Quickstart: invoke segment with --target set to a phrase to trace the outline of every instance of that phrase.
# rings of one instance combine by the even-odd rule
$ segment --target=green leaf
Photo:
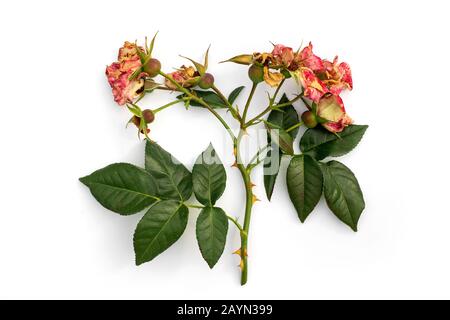
[[[158,184],[159,194],[160,198],[186,201],[192,196],[192,177],[188,169],[175,158],[156,143],[154,142],[147,141],[145,159],[145,168],[156,180]]]
[[[217,94],[213,91],[212,91],[193,90],[193,91],[197,97],[201,98],[213,108],[217,109],[226,108],[228,107]],[[204,106],[196,101],[192,100],[190,100],[190,105],[194,107],[200,107],[204,108]],[[176,98],[181,99],[182,99],[186,97],[186,95],[182,94],[184,95],[180,95]]]
[[[268,134],[268,142],[271,147],[264,162],[264,183],[267,197],[270,201],[273,194],[274,188],[279,171],[282,155],[282,153],[274,154],[278,146],[272,142],[270,134]],[[273,110],[269,115],[267,121],[278,126],[286,130],[290,128],[299,122],[299,118],[297,112],[292,105],[283,108],[283,111]],[[294,140],[297,135],[299,128],[288,132]],[[289,100],[285,94],[279,102],[279,104],[285,103],[289,101]]]
[[[154,178],[151,174],[142,169],[130,164],[122,163],[118,163],[106,167],[97,171],[86,177],[80,178],[80,181],[88,187],[98,202],[106,208],[122,215],[131,215],[139,212],[153,204],[159,200],[157,196],[158,192],[158,188]]]
[[[201,212],[197,220],[196,233],[199,246],[203,257],[210,267],[212,269],[217,263],[224,251],[228,229],[228,219],[224,211],[220,208],[206,207]]]
[[[350,152],[358,145],[369,126],[364,125],[352,125],[349,126],[337,136],[321,127],[319,127],[312,129],[308,129],[303,136],[300,142],[300,147],[302,152],[310,155],[319,160],[325,159],[327,157],[336,157],[344,155]]]
[[[206,206],[214,206],[216,202],[222,195],[225,189],[227,176],[224,167],[212,145],[210,144],[208,148],[200,155],[195,164],[192,173],[193,186],[195,195],[199,202]]]
[[[208,91],[194,90],[194,91],[197,96],[197,97],[201,98],[212,107],[215,108],[227,108],[227,106],[214,91]],[[205,108],[202,105],[197,102],[192,100],[191,102],[191,106],[196,107],[201,107]]]
[[[321,167],[324,177],[324,192],[327,203],[332,212],[343,222],[350,227],[356,232],[359,219],[365,207],[364,198],[358,182],[355,176],[346,166],[339,162],[335,161],[332,161],[326,164],[322,164]]]
[[[279,146],[279,147],[283,152],[284,153],[288,155],[294,155],[293,142],[291,135],[284,130],[283,129],[273,128],[268,128],[270,136],[272,141]]]
[[[229,96],[228,100],[231,105],[233,105],[236,100],[240,94],[245,88],[245,86],[241,86],[233,90]]]
[[[277,145],[272,143],[271,149],[267,152],[267,156],[264,162],[264,184],[266,192],[267,197],[269,201],[271,200],[278,175],[281,163],[282,155]],[[274,152],[278,152],[277,156]]]
[[[131,113],[137,117],[142,117],[142,112],[140,108],[136,105],[132,104],[127,104],[127,107]]]
[[[201,98],[212,107],[215,108],[227,108],[227,105],[222,100],[216,93],[212,91],[208,91],[194,90],[194,92],[197,96]],[[192,101],[191,104],[193,106],[199,106],[204,107],[195,101]]]
[[[305,222],[310,213],[312,212],[321,198],[323,186],[323,178],[320,166],[313,158],[307,155],[301,155],[293,158],[292,159],[288,168],[287,175],[287,185],[290,198],[295,207],[301,222]]]
[[[173,200],[166,200],[158,203],[149,209],[137,226],[134,236],[134,246],[136,258],[136,266],[150,261],[166,250],[176,242],[185,231],[188,221],[188,209],[185,205]]]
[[[285,130],[287,130],[297,124],[299,121],[298,113],[292,105],[283,107],[283,111],[273,110],[269,115],[267,121]],[[279,104],[283,104],[289,102],[288,98],[285,93],[278,103]],[[289,133],[294,140],[297,135],[299,130],[298,128],[289,132]]]

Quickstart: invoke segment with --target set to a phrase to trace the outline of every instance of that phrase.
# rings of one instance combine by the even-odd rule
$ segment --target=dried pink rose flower
[[[139,57],[136,44],[126,41],[123,46],[123,47],[119,49],[118,61],[121,62],[125,60],[133,59],[137,57]],[[145,50],[141,47],[138,48],[143,52]]]
[[[195,78],[199,76],[199,75],[193,67],[189,67],[183,66],[180,69],[174,72],[169,74],[179,85],[183,87],[188,88],[194,85],[194,83],[192,82]],[[173,90],[176,90],[177,88],[173,83],[166,79],[165,83],[166,87]]]
[[[139,75],[136,79],[130,81],[130,77],[138,70],[143,67],[140,58],[137,53],[136,46],[126,41],[124,45],[119,51],[118,63],[116,61],[106,68],[106,74],[109,83],[112,88],[114,99],[119,105],[123,105],[134,100],[142,93],[144,86],[143,74]]]
[[[289,69],[297,75],[304,89],[304,96],[319,104],[320,99],[326,94],[330,93],[338,96],[343,90],[347,89],[352,90],[353,86],[352,74],[350,67],[346,62],[338,63],[338,57],[335,58],[333,62],[323,60],[314,54],[312,45],[310,42],[309,46],[304,48],[301,52],[297,54],[294,61]]]
[[[338,63],[338,59],[337,55],[332,63],[326,60],[323,61],[324,65],[324,70],[319,76],[329,89],[330,92],[338,96],[342,91],[347,89],[352,91],[353,85],[352,73],[349,65],[346,62]]]
[[[323,121],[327,121],[321,125],[329,131],[334,133],[338,133],[343,131],[347,126],[352,124],[353,121],[347,114],[342,100],[339,96],[331,94],[327,94],[321,98],[317,106],[317,116]]]
[[[286,67],[289,67],[294,60],[295,56],[293,49],[280,44],[277,45],[276,44],[272,52],[272,55],[276,65],[282,65]]]
[[[296,63],[297,63],[299,67],[304,67],[309,69],[316,73],[316,72],[320,72],[324,70],[324,66],[323,61],[320,57],[316,56],[313,52],[313,46],[311,42],[307,47],[306,47],[297,55],[296,59]]]

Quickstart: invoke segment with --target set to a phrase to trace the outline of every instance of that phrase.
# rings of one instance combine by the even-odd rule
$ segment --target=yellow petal
[[[271,72],[267,66],[265,67],[264,68],[264,79],[266,83],[273,87],[277,87],[281,82],[284,78],[284,76],[280,73]]]
[[[257,61],[262,64],[265,64],[268,60],[273,58],[271,53],[254,53],[253,56],[254,60]]]
[[[187,68],[186,69],[185,71],[187,76],[189,77],[193,77],[195,74],[195,70],[196,72],[195,68],[194,68],[191,66]]]
[[[333,96],[329,96],[331,97],[321,99],[321,100],[317,108],[318,115],[322,118],[329,121],[333,122],[337,122],[341,120],[345,115],[345,113],[341,105],[337,102],[335,97]]]

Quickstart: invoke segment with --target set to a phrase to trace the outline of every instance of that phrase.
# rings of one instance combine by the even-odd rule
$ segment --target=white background
[[[0,5],[1,117],[0,200],[0,298],[111,298],[168,299],[173,298],[252,299],[450,298],[450,230],[448,150],[450,49],[448,39],[448,1],[272,1],[2,1]],[[365,193],[367,208],[361,219],[358,234],[353,233],[330,213],[323,201],[304,225],[300,224],[287,195],[283,171],[280,176],[272,203],[265,201],[256,204],[251,232],[249,284],[242,289],[239,285],[238,258],[230,253],[239,247],[238,234],[231,228],[225,253],[215,269],[211,272],[199,253],[194,233],[196,212],[192,211],[188,229],[179,242],[153,262],[138,268],[134,266],[132,235],[141,215],[122,217],[104,210],[77,179],[112,162],[143,164],[143,144],[137,140],[134,128],[124,129],[129,113],[114,103],[104,75],[105,66],[113,61],[124,40],[141,40],[160,30],[155,53],[166,71],[185,63],[177,54],[199,59],[211,42],[211,72],[216,75],[217,83],[226,93],[241,84],[249,85],[244,66],[216,63],[237,54],[271,49],[270,40],[295,47],[312,41],[319,55],[331,59],[337,54],[352,65],[356,90],[344,96],[348,111],[357,123],[371,125],[363,141],[352,154],[340,159],[355,172]],[[190,167],[199,153],[212,141],[228,167],[228,188],[220,203],[230,214],[239,215],[244,207],[239,173],[231,168],[230,144],[216,120],[204,110],[187,111],[180,105],[160,115],[152,128],[152,137]],[[145,99],[142,105],[155,108],[169,101],[170,95],[157,94]],[[254,177],[258,197],[265,200],[261,171],[257,170]],[[264,107],[265,88],[261,88],[252,108],[253,114]],[[297,92],[292,83],[286,90],[290,95]]]

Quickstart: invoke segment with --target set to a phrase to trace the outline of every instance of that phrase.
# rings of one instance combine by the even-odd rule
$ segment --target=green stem
[[[285,103],[274,105],[270,105],[263,111],[258,115],[246,123],[245,126],[246,127],[252,126],[256,121],[261,119],[262,117],[275,108],[283,108],[291,105],[301,99],[303,99],[303,94],[301,94],[292,100]]]
[[[202,99],[194,95],[188,90],[179,84],[170,76],[162,72],[159,74],[172,83],[180,91],[184,93],[188,97],[196,101],[209,110],[222,124],[229,133],[233,141],[233,146],[236,160],[236,164],[242,176],[246,192],[246,200],[244,224],[242,228],[235,220],[232,220],[241,232],[241,251],[242,267],[241,284],[246,285],[248,278],[248,259],[247,254],[248,250],[248,239],[251,217],[251,213],[255,197],[252,190],[253,186],[250,175],[251,170],[248,170],[243,164],[240,152],[240,146],[245,130],[244,121],[241,121],[241,129],[237,138],[234,134],[229,126],[221,116],[207,103]],[[246,109],[248,109],[252,98],[254,94],[255,88],[253,88],[248,101]]]
[[[301,94],[299,95],[295,98],[292,100],[285,103],[275,105],[276,108],[281,108],[289,106],[298,101],[302,99],[303,99],[303,95]]]
[[[241,236],[241,257],[242,261],[241,280],[241,285],[245,285],[248,280],[248,238],[251,219],[251,216],[253,204],[253,200],[254,196],[253,195],[251,182],[250,175],[244,168],[240,168],[240,171],[243,177],[246,193],[245,219],[243,228],[246,236]]]
[[[246,103],[243,114],[242,119],[242,124],[245,125],[245,123],[249,107],[256,91],[256,89],[258,85],[257,83],[253,83],[252,88]]]
[[[199,209],[203,209],[205,208],[204,206],[196,205],[184,204],[189,208]]]
[[[228,107],[228,108],[233,116],[233,117],[239,121],[241,121],[240,116],[237,111],[232,105],[229,101],[219,89],[214,85],[212,87],[213,90],[219,97]]]
[[[177,100],[162,106],[154,110],[153,111],[154,114],[159,113],[157,112],[163,111],[163,110],[172,106],[181,102],[188,100],[189,99],[185,98],[182,100]]]
[[[258,166],[264,159],[264,157],[261,161],[259,158],[262,153],[270,148],[270,146],[268,143],[267,145],[260,149],[256,154],[249,162],[248,167],[247,165],[247,170],[251,170]]]
[[[240,150],[240,146],[244,131],[242,128],[237,139],[237,152],[236,156],[237,162],[237,166],[242,176],[246,193],[245,215],[243,228],[244,234],[241,235],[241,268],[242,266],[241,275],[241,285],[246,285],[248,278],[248,240],[250,224],[251,220],[251,216],[254,200],[254,195],[252,190],[253,186],[251,181],[250,172],[243,164],[241,160]]]
[[[275,104],[274,103],[282,87],[286,80],[286,78],[284,78],[280,83],[277,88],[272,99],[271,100],[271,104]]]
[[[246,236],[246,234],[244,230],[237,220],[234,218],[230,216],[227,216],[228,219],[233,222],[233,224],[237,227],[240,232],[241,237],[244,236]]]
[[[288,133],[302,126],[303,125],[305,124],[302,122],[300,122],[295,125],[286,130],[287,134]]]
[[[177,89],[175,90],[167,87],[161,86],[159,86],[155,88],[155,90],[168,91],[172,91],[170,92],[176,91],[180,91]]]
[[[234,142],[237,139],[229,126],[226,121],[222,118],[218,112],[214,110],[211,106],[202,99],[194,95],[188,90],[182,86],[177,82],[170,76],[161,71],[160,70],[159,74],[176,86],[178,90],[184,93],[191,99],[196,101],[209,110],[221,123],[225,128]]]
[[[227,214],[227,219],[233,222],[233,223],[237,228],[240,232],[241,236],[246,236],[246,234],[243,228],[237,220],[237,219],[234,218],[228,215]],[[188,204],[185,204],[185,206],[189,208],[202,210],[206,208],[205,206]],[[158,198],[158,201],[162,200]]]

